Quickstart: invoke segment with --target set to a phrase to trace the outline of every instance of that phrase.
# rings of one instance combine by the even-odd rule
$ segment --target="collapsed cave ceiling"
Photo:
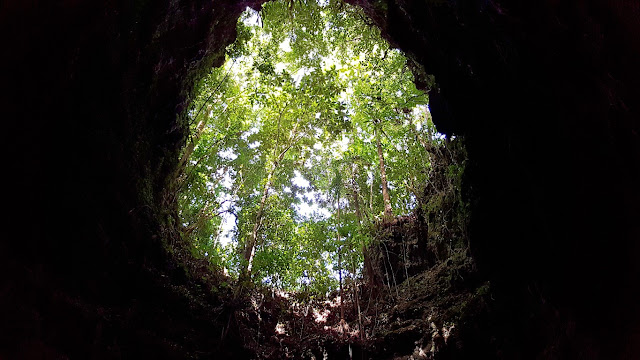
[[[438,81],[430,93],[432,115],[440,131],[464,135],[470,161],[464,187],[472,202],[471,245],[480,269],[514,299],[528,298],[532,283],[557,308],[558,318],[579,328],[569,338],[578,346],[588,344],[591,356],[617,358],[638,354],[640,315],[637,311],[640,243],[640,125],[640,39],[640,9],[631,2],[614,3],[610,1],[521,3],[516,1],[348,1],[364,8],[386,39],[404,51]],[[3,56],[5,134],[11,230],[3,243],[3,289],[3,334],[2,346],[10,354],[33,348],[57,354],[74,353],[71,343],[88,344],[82,351],[91,351],[90,339],[81,334],[94,330],[100,307],[126,310],[132,296],[144,304],[143,290],[163,292],[149,273],[176,267],[161,249],[166,237],[164,221],[171,213],[164,192],[187,130],[183,116],[196,78],[209,67],[223,63],[225,47],[235,39],[235,21],[247,5],[259,9],[261,1],[136,2],[129,4],[69,1],[55,4],[13,3],[3,5],[0,22],[7,50]],[[153,336],[129,329],[131,338],[151,346]],[[181,324],[185,329],[197,321],[193,316]],[[521,329],[522,339],[532,334]]]

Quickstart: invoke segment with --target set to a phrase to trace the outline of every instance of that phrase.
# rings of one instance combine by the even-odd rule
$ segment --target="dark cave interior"
[[[5,121],[10,230],[2,243],[0,357],[9,359],[144,358],[247,358],[252,356],[232,332],[222,348],[216,337],[221,323],[215,315],[220,302],[201,279],[189,275],[179,264],[180,255],[166,253],[165,246],[177,237],[171,222],[175,206],[167,198],[168,181],[188,132],[184,113],[197,78],[207,69],[224,61],[224,48],[235,40],[236,19],[247,6],[259,9],[262,1],[174,1],[152,2],[9,2],[2,5],[0,24],[4,40],[2,105]],[[470,247],[482,277],[491,280],[499,306],[489,323],[502,345],[484,355],[499,358],[637,358],[640,354],[640,261],[640,68],[640,7],[633,1],[524,2],[505,0],[434,1],[430,0],[348,1],[363,8],[387,40],[436,77],[440,88],[429,94],[433,119],[441,132],[464,135],[469,161],[463,185],[471,200]]]

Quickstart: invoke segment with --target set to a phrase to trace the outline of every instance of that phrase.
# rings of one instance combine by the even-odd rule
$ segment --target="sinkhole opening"
[[[409,276],[409,245],[403,246],[402,254],[396,251],[379,265],[368,249],[379,245],[379,230],[387,224],[421,214],[431,221],[442,215],[443,187],[459,187],[464,161],[455,161],[464,150],[436,130],[429,111],[427,93],[416,88],[413,74],[403,53],[388,44],[359,8],[335,0],[315,1],[272,1],[264,4],[260,12],[248,8],[237,22],[237,41],[228,47],[224,66],[212,69],[197,85],[198,90],[188,113],[192,134],[180,156],[177,183],[182,234],[192,245],[193,255],[208,259],[212,267],[233,279],[290,292],[327,294],[347,284],[374,278],[377,266],[382,282],[390,286]],[[441,173],[442,179],[435,175],[436,168]],[[440,181],[445,185],[434,191]]]

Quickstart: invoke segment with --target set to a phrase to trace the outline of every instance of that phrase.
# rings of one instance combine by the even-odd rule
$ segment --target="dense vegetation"
[[[435,197],[425,198],[433,165],[433,155],[445,138],[437,133],[430,118],[427,95],[415,87],[412,75],[401,52],[390,47],[368,23],[360,11],[335,0],[319,4],[315,2],[278,1],[265,4],[260,14],[248,9],[238,22],[238,40],[228,50],[227,60],[223,67],[213,69],[199,84],[199,94],[190,111],[192,136],[181,156],[177,178],[183,235],[192,241],[194,254],[210,259],[211,265],[246,283],[250,280],[287,290],[310,290],[323,293],[336,288],[344,277],[356,277],[361,273],[376,224],[389,223],[397,216],[411,213],[416,207],[431,208]],[[457,161],[448,169],[458,180],[461,170]]]

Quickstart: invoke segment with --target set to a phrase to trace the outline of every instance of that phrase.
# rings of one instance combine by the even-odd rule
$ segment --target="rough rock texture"
[[[480,269],[488,273],[505,304],[505,318],[511,317],[514,342],[505,357],[578,357],[582,358],[623,357],[638,352],[638,289],[640,242],[640,106],[640,45],[636,36],[640,28],[640,7],[633,1],[556,2],[483,1],[406,1],[353,1],[365,8],[390,41],[408,52],[434,76],[440,88],[431,90],[430,105],[438,130],[464,134],[469,158],[466,188],[472,193],[471,244]],[[538,298],[538,304],[531,304],[532,298]]]
[[[350,358],[402,360],[476,358],[495,358],[503,348],[504,337],[496,338],[505,322],[496,320],[494,315],[499,314],[499,303],[495,301],[490,283],[480,279],[473,260],[461,249],[456,249],[449,259],[413,276],[399,285],[373,290],[369,284],[360,284],[360,317],[353,295],[353,281],[346,281],[344,300],[344,322],[340,318],[340,302],[337,291],[331,294],[329,298],[309,298],[309,294],[299,293],[295,295],[266,291],[254,291],[248,300],[248,306],[235,314],[239,324],[239,333],[245,342],[245,346],[253,352],[258,359],[281,359],[285,358],[304,359],[346,359]],[[411,225],[404,223],[392,227],[408,227],[406,232],[410,232]]]
[[[0,358],[34,358],[41,354],[46,358],[182,358],[225,354],[218,344],[226,321],[218,299],[205,290],[203,281],[166,254],[162,244],[177,240],[172,234],[172,204],[166,202],[167,178],[177,163],[178,152],[185,140],[184,112],[196,76],[216,64],[222,64],[224,48],[235,39],[236,18],[248,5],[259,6],[259,1],[99,1],[27,2],[11,1],[0,6],[0,26],[4,47],[2,64],[5,157],[10,159],[4,173],[11,183],[7,186],[10,235],[2,236],[0,298]],[[230,333],[224,346],[241,358],[241,341]]]
[[[376,359],[436,359],[497,358],[502,348],[501,340],[495,337],[497,329],[493,328],[496,303],[491,292],[490,284],[479,279],[473,260],[465,255],[463,251],[456,251],[449,259],[413,277],[400,285],[389,303],[375,314],[377,328],[373,337],[370,354]]]
[[[173,358],[222,356],[242,358],[240,339],[230,331],[221,349],[218,338],[226,319],[217,299],[163,250],[162,242],[171,241],[171,204],[165,203],[166,182],[186,133],[182,115],[194,80],[202,69],[220,62],[222,48],[234,39],[236,17],[244,7],[258,2],[172,0],[118,2],[69,0],[6,2],[0,6],[0,32],[4,51],[0,61],[5,165],[8,222],[0,251],[0,358]],[[440,131],[464,134],[470,161],[464,187],[473,199],[470,242],[480,271],[490,277],[495,299],[503,306],[494,320],[502,323],[502,358],[633,358],[640,354],[639,310],[640,246],[640,71],[640,7],[632,1],[385,0],[356,2],[364,7],[389,40],[412,55],[436,79],[440,90],[431,90],[431,110]]]
[[[430,147],[428,160],[430,165],[428,180],[417,199],[416,207],[411,215],[395,217],[394,221],[379,223],[372,235],[374,240],[368,252],[373,269],[365,272],[366,281],[372,284],[380,284],[394,285],[402,283],[405,279],[424,272],[449,258],[456,249],[469,249],[468,225],[469,221],[469,196],[463,193],[462,181],[467,160],[462,138],[457,138]]]

